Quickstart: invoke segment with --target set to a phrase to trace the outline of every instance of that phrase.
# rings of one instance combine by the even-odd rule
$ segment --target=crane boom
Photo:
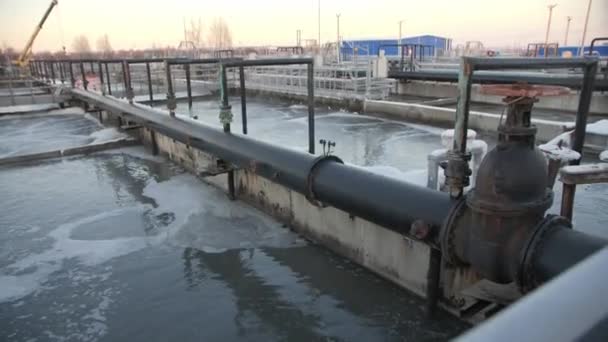
[[[58,4],[58,0],[52,0],[50,4],[39,23],[30,37],[28,41],[21,54],[16,62],[19,66],[23,66],[27,65],[28,61],[29,61],[33,44],[36,38],[54,7]]]

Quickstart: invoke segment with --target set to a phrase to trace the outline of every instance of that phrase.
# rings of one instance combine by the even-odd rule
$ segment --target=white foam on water
[[[167,162],[168,160],[160,154],[154,155],[147,150],[142,146],[127,146],[129,147],[124,147],[103,151],[97,152],[98,154],[109,155],[117,155],[122,154],[130,156],[139,159],[151,161],[161,163]]]
[[[86,113],[83,108],[79,107],[66,107],[68,108],[58,109],[52,110],[48,112],[48,114],[55,115],[81,115],[86,114]]]
[[[303,110],[308,108],[308,106],[303,104],[293,104],[288,107],[289,109],[298,110]]]
[[[608,162],[608,150],[607,150],[600,153],[599,158],[601,161],[605,161]]]
[[[5,267],[0,274],[0,302],[16,300],[36,291],[46,282],[51,274],[61,269],[63,261],[75,258],[83,265],[92,266],[100,264],[114,258],[128,254],[146,247],[152,239],[146,238],[120,238],[109,240],[76,240],[70,238],[71,232],[81,226],[113,216],[121,214],[126,210],[122,208],[79,219],[59,226],[48,234],[49,238],[53,239],[53,246],[49,249],[37,254],[31,254]]]
[[[152,178],[144,190],[144,194],[156,200],[158,205],[155,209],[148,205],[143,205],[121,208],[85,217],[59,225],[46,236],[54,242],[50,248],[40,253],[30,254],[0,270],[0,303],[19,299],[40,290],[53,273],[61,269],[64,261],[75,258],[82,266],[96,266],[118,257],[124,256],[147,247],[161,244],[180,226],[186,222],[191,214],[199,211],[197,201],[204,196],[200,181],[190,175],[176,176],[170,181],[157,183]],[[81,227],[121,215],[134,210],[139,210],[142,214],[147,210],[152,210],[157,213],[163,213],[172,212],[175,216],[175,220],[164,228],[164,232],[153,236],[121,237],[104,240],[81,240],[71,238],[72,232]],[[194,186],[193,182],[198,182],[198,186]]]
[[[93,139],[90,144],[95,144],[105,142],[109,142],[124,139],[130,137],[125,133],[121,132],[117,129],[113,127],[105,128],[94,132],[89,135]]]

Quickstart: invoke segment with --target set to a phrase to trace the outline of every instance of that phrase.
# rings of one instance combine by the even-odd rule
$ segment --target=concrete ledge
[[[411,121],[447,127],[453,127],[456,110],[449,108],[437,107],[421,104],[414,104],[398,102],[366,100],[364,104],[364,111],[369,115],[376,113],[387,114],[393,118],[407,121]],[[554,121],[538,119],[531,119],[538,129],[537,138],[540,142],[545,142],[564,132],[567,128],[572,126],[573,123],[565,123]],[[500,119],[500,115],[473,111],[469,111],[469,128],[482,131],[493,132],[497,129]]]

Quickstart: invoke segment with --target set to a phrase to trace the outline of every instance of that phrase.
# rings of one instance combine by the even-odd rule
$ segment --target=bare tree
[[[88,38],[84,35],[80,35],[80,36],[75,37],[73,42],[72,45],[73,52],[80,55],[81,57],[87,55],[91,53],[91,49]]]
[[[199,17],[197,22],[192,18],[190,22],[190,26],[188,29],[184,28],[185,32],[185,37],[186,41],[192,42],[196,48],[202,48],[204,44],[203,39],[203,28],[201,18]]]
[[[5,64],[10,64],[10,61],[15,60],[17,59],[19,55],[15,49],[11,47],[5,42],[3,42],[2,47],[0,50],[0,65],[4,63]]]
[[[232,47],[232,37],[230,29],[228,25],[224,19],[220,17],[214,19],[209,28],[208,39],[209,46],[217,50],[222,49],[227,49]]]
[[[110,43],[109,38],[107,34],[104,34],[104,35],[98,38],[96,44],[97,52],[103,57],[111,57],[113,52],[113,50]]]

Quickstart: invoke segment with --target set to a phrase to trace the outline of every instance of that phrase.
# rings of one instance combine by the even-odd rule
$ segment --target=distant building
[[[359,56],[365,56],[369,55],[373,56],[378,55],[380,50],[384,50],[386,56],[399,56],[399,50],[398,46],[399,39],[364,39],[362,40],[346,40],[342,42],[341,50],[343,55],[348,56],[352,55],[356,52]],[[423,56],[442,55],[447,51],[451,50],[452,46],[452,39],[433,35],[420,35],[422,36],[406,37],[401,39],[401,45],[422,45],[426,46],[423,52]]]

